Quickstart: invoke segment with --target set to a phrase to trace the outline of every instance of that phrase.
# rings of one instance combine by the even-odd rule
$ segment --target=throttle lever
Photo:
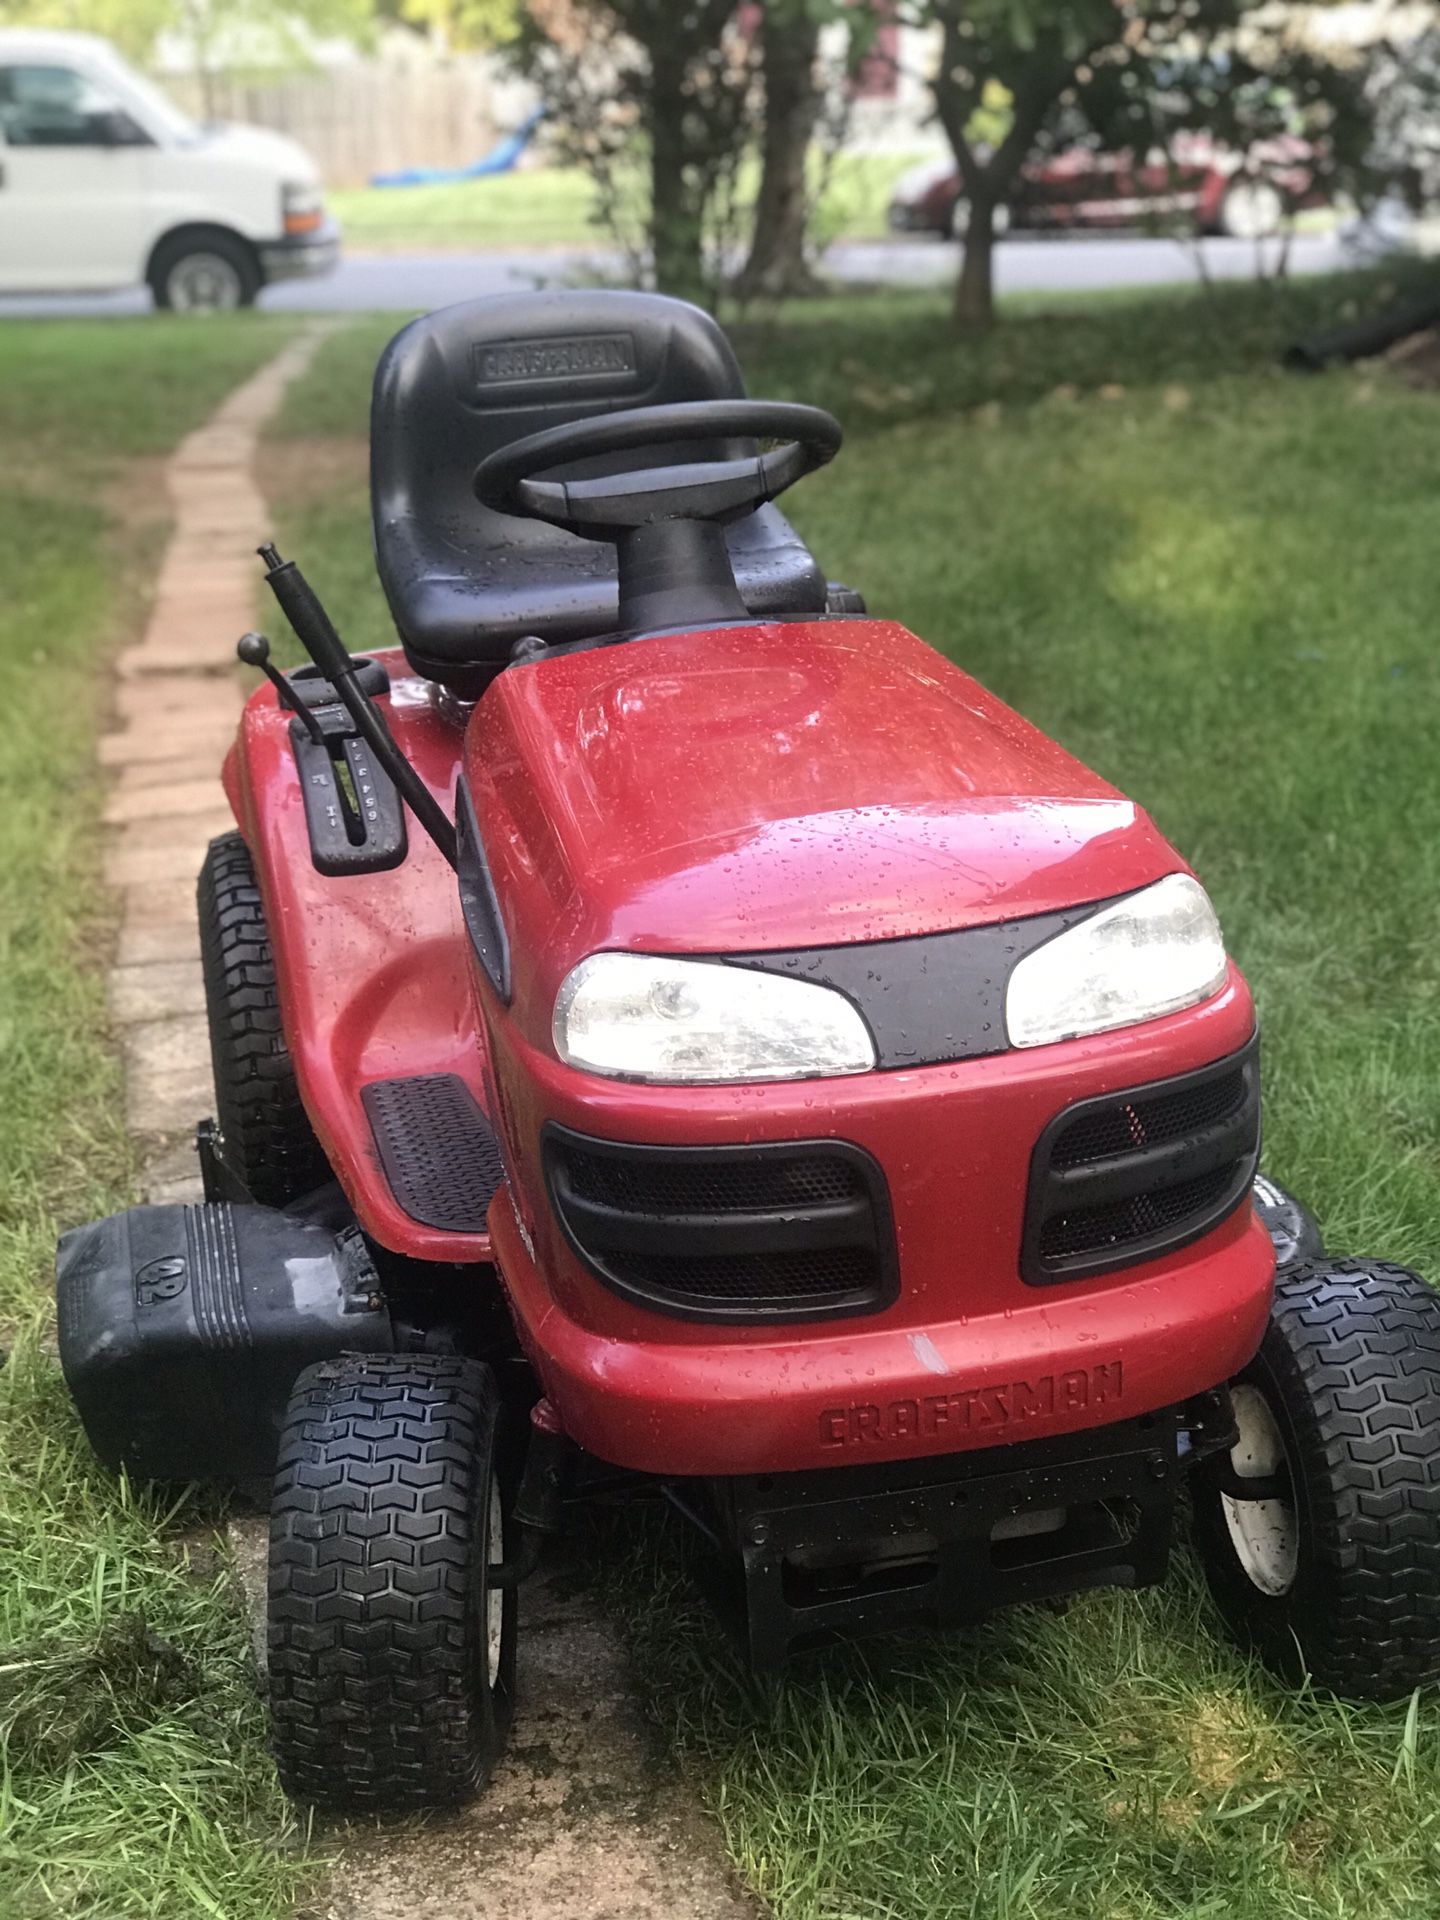
[[[237,656],[243,664],[259,669],[274,687],[281,706],[292,711],[301,719],[314,743],[324,746],[324,733],[314,713],[296,694],[285,675],[276,668],[270,657],[270,645],[266,636],[255,630],[243,635],[236,645]]]

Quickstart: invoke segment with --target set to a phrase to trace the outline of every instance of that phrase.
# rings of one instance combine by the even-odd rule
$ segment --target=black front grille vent
[[[554,1211],[572,1247],[591,1272],[613,1290],[656,1310],[689,1318],[727,1321],[808,1320],[875,1311],[894,1298],[897,1286],[893,1233],[883,1176],[871,1156],[844,1142],[806,1142],[709,1149],[637,1146],[593,1139],[551,1124],[542,1141],[547,1180]]]
[[[1259,1158],[1260,1110],[1257,1042],[1253,1039],[1241,1053],[1175,1079],[1080,1103],[1061,1114],[1042,1134],[1033,1158],[1021,1265],[1026,1281],[1042,1284],[1118,1269],[1176,1249],[1220,1224],[1247,1196]]]

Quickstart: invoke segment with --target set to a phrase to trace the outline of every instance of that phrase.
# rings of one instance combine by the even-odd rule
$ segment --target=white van
[[[246,306],[272,280],[329,272],[338,258],[339,230],[326,215],[318,169],[299,146],[278,134],[242,126],[200,127],[102,40],[79,33],[0,28],[0,293],[75,293],[148,285],[158,307],[188,310]]]

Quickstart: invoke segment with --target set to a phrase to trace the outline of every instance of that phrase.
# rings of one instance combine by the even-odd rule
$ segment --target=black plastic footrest
[[[505,1175],[496,1137],[469,1088],[457,1074],[435,1074],[375,1081],[362,1088],[362,1099],[385,1174],[399,1204],[417,1222],[440,1230],[471,1233],[485,1232],[488,1206]]]

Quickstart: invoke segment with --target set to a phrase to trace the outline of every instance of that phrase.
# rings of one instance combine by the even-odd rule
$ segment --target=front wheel
[[[1193,1485],[1196,1541],[1214,1599],[1235,1636],[1283,1677],[1354,1698],[1396,1699],[1440,1673],[1440,1299],[1419,1276],[1397,1265],[1334,1259],[1281,1269],[1267,1333],[1256,1358],[1231,1386],[1238,1438],[1232,1448],[1200,1466]]]
[[[968,237],[971,215],[971,202],[965,194],[959,194],[953,203],[950,214],[949,233],[950,237],[963,243]],[[995,205],[992,212],[992,236],[997,240],[1008,232],[1011,222],[1010,206],[1002,202]]]
[[[1315,1218],[1303,1203],[1263,1173],[1256,1173],[1252,1188],[1252,1199],[1257,1214],[1269,1234],[1276,1253],[1277,1266],[1284,1266],[1302,1261],[1312,1262],[1325,1258],[1325,1247]]]
[[[264,281],[254,251],[239,237],[220,231],[212,233],[199,232],[160,244],[147,275],[155,305],[161,310],[202,313],[233,311],[253,304]]]
[[[1273,237],[1281,231],[1285,215],[1284,199],[1278,189],[1268,181],[1241,176],[1234,181],[1227,190],[1221,203],[1218,220],[1220,234],[1227,237],[1245,240],[1260,240]]]
[[[504,1508],[499,1443],[501,1400],[492,1370],[476,1361],[452,1356],[388,1355],[314,1364],[299,1375],[287,1413],[272,1501],[267,1635],[272,1744],[282,1785],[298,1801],[337,1812],[386,1814],[455,1808],[482,1787],[506,1740],[513,1703],[516,1647],[516,1593],[493,1586],[489,1570],[503,1559]]]

